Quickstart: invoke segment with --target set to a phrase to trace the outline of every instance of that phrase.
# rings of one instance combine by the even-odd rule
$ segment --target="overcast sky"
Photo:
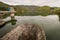
[[[44,5],[53,6],[60,7],[60,0],[0,0],[1,1],[8,4],[13,5],[33,5],[44,6]]]

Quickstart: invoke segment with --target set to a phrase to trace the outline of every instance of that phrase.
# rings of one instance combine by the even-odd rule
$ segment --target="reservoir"
[[[60,16],[58,15],[50,15],[46,16],[15,16],[16,21],[9,21],[7,20],[12,20],[10,19],[12,18],[8,17],[3,20],[7,21],[9,22],[5,22],[7,23],[3,25],[0,27],[0,37],[2,37],[9,32],[20,24],[23,23],[35,23],[42,27],[44,30],[46,34],[46,39],[49,40],[60,40]]]

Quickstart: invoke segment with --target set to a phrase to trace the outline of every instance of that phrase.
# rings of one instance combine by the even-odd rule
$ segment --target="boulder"
[[[46,40],[46,38],[45,34],[44,29],[37,24],[29,23],[23,23],[25,24],[21,24],[15,28],[10,32],[6,34],[6,35],[1,38],[0,39],[3,40]]]

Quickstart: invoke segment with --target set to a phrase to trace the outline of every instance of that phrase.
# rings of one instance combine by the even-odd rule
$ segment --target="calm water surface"
[[[14,21],[10,22],[9,22],[2,27],[0,29],[0,37],[1,37],[10,31],[17,26],[22,23],[30,22],[35,23],[39,25],[44,28],[46,35],[47,40],[60,40],[60,25],[59,16],[57,15],[51,15],[47,16],[15,16],[15,17],[17,21],[12,22]],[[5,18],[7,19],[3,19],[6,21],[10,20],[10,17]],[[14,24],[16,25],[13,25]]]

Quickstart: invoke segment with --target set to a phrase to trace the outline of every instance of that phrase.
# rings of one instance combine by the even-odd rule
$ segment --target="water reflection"
[[[60,40],[59,36],[60,38],[60,21],[59,23],[60,19],[60,15],[49,15],[47,16],[17,16],[15,17],[17,21],[9,21],[7,24],[6,23],[4,27],[0,29],[0,37],[4,35],[10,31],[18,25],[22,23],[30,22],[35,23],[36,23],[42,27],[43,27],[46,33],[46,36],[47,40]],[[10,19],[10,17],[8,18],[5,20]]]
[[[5,22],[3,25],[0,25],[0,28],[4,27],[6,24]]]
[[[60,21],[60,14],[57,14],[59,18],[59,23]]]
[[[17,20],[11,20],[9,21],[8,21],[4,24],[0,26],[0,39],[2,37],[12,29],[13,29],[13,26],[16,25]],[[10,25],[10,23],[11,23],[11,24]]]
[[[11,23],[11,25],[15,25],[17,21],[18,20],[10,20],[6,22],[2,25],[0,25],[0,28],[4,27],[5,25]]]
[[[14,25],[16,24],[17,20],[11,20],[11,24]]]

